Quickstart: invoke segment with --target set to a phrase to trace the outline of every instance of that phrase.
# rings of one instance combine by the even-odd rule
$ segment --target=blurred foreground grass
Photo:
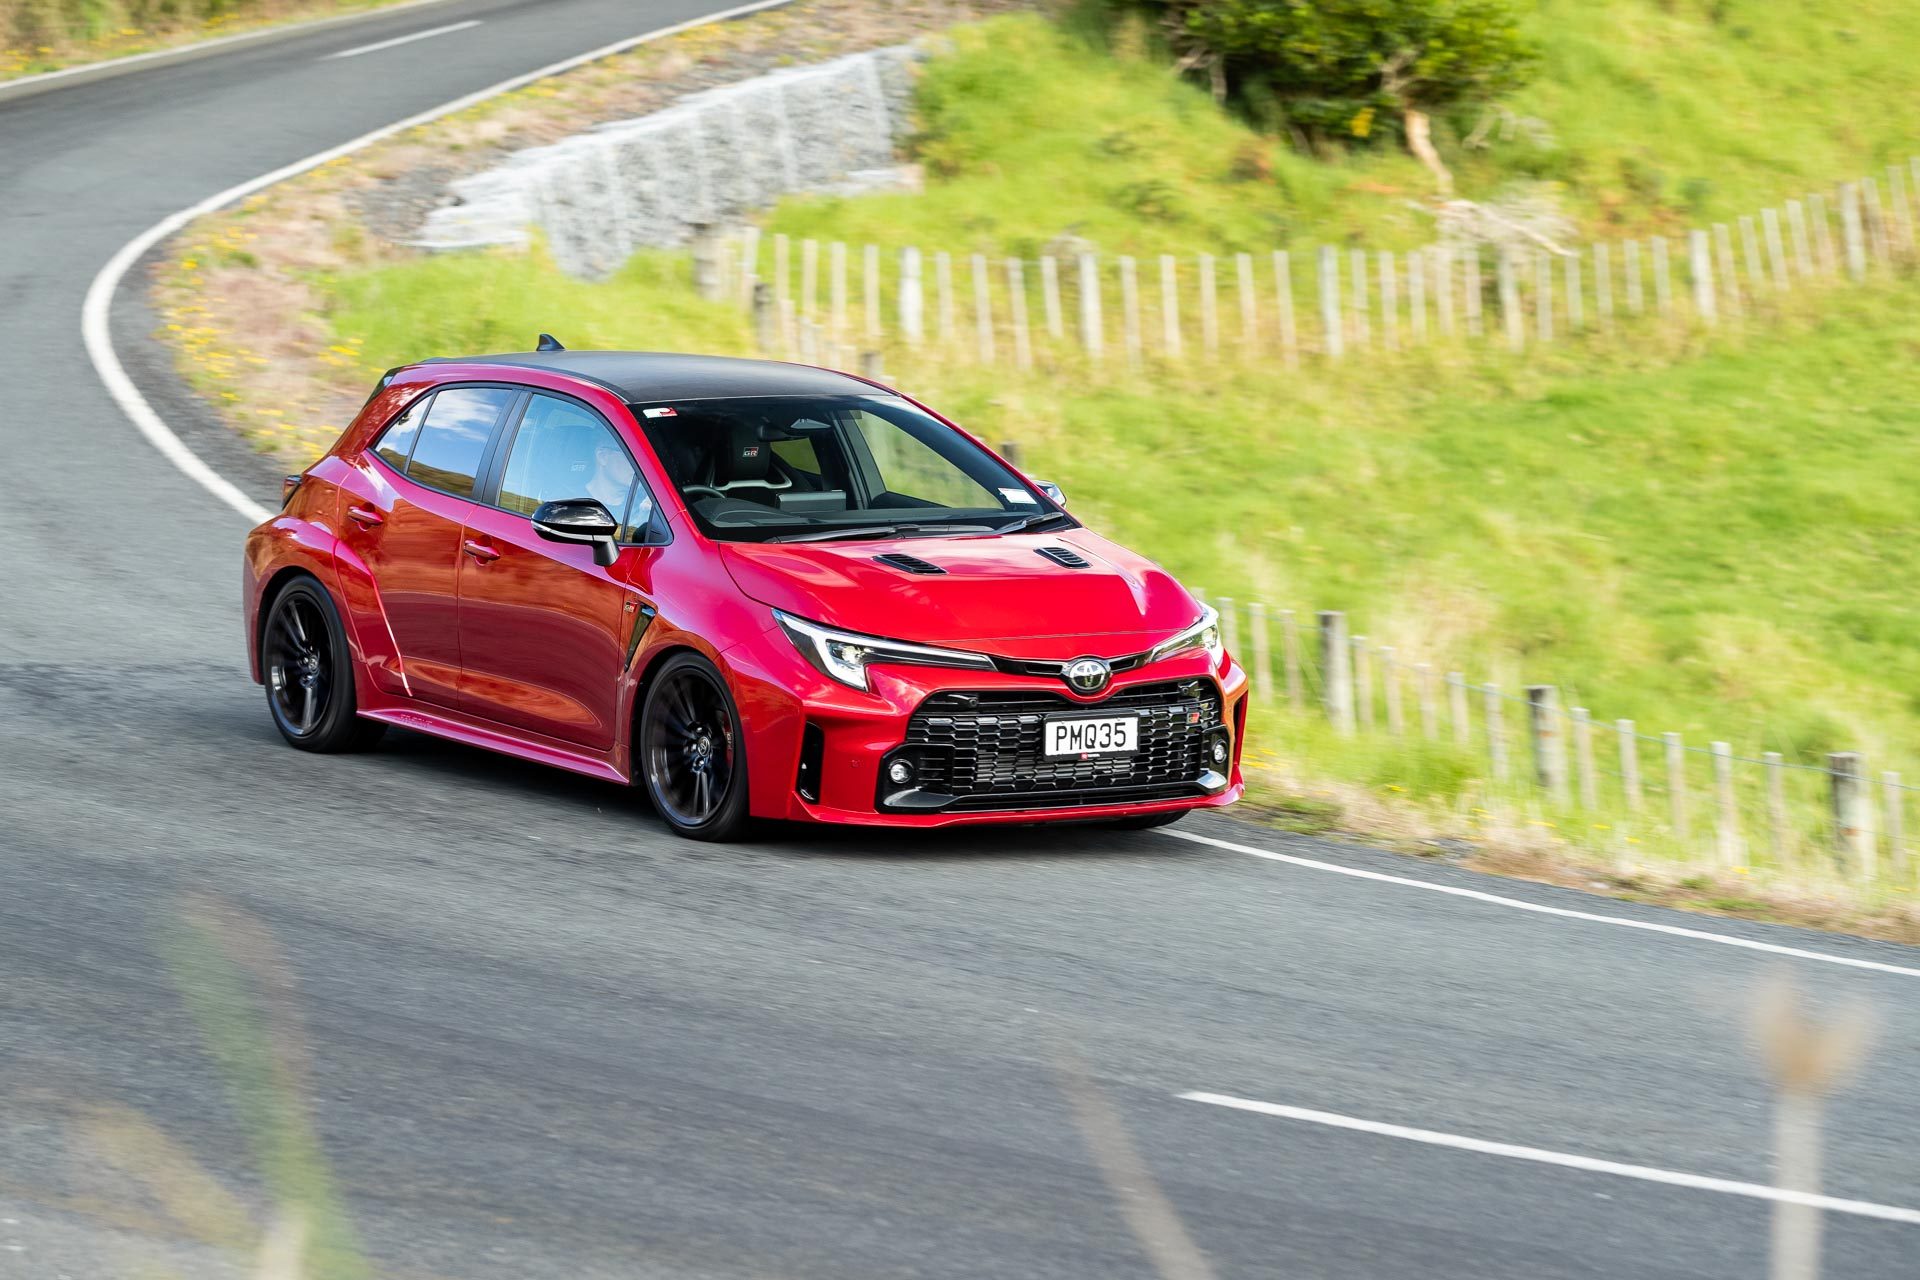
[[[404,0],[0,0],[0,81],[113,57],[118,57],[278,23],[384,7]]]

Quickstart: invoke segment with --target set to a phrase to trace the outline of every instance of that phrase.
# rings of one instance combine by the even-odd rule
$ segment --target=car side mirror
[[[596,500],[583,498],[548,502],[541,505],[532,516],[533,527],[541,537],[551,541],[592,545],[595,563],[603,567],[612,565],[618,557],[618,523],[604,505]]]
[[[1066,506],[1066,500],[1060,486],[1053,482],[1035,480],[1035,484],[1045,496],[1063,508]]]

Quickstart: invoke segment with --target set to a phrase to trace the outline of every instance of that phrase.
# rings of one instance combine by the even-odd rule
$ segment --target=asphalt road
[[[445,99],[711,7],[710,3],[469,2],[0,105],[0,1107],[0,1276],[218,1276],[248,1269],[226,1240],[289,1179],[332,1187],[375,1274],[398,1276],[1144,1276],[1153,1274],[1072,1118],[1057,1062],[1079,1059],[1221,1277],[1747,1277],[1763,1273],[1766,1204],[1220,1109],[1177,1098],[1195,1089],[1738,1181],[1767,1182],[1768,1094],[1744,1032],[1746,1003],[1766,975],[1788,968],[1823,1006],[1869,1001],[1881,1024],[1870,1067],[1833,1102],[1828,1191],[1895,1206],[1920,1206],[1920,977],[1797,960],[1346,876],[1161,836],[1032,831],[938,838],[791,832],[739,849],[674,842],[630,793],[403,734],[369,757],[316,759],[280,747],[243,665],[237,598],[241,522],[152,453],[102,391],[78,342],[81,297],[100,266],[149,224],[216,191]],[[1684,917],[1283,837],[1219,819],[1191,828],[1245,844],[1542,902],[1920,968],[1920,952],[1836,938]],[[130,288],[115,311],[123,359],[172,424],[236,483],[270,497],[273,476],[211,428],[146,339],[153,320]],[[1829,1276],[1911,1276],[1920,1227],[1830,1216]],[[483,26],[362,58],[321,60],[330,52],[478,16]],[[288,974],[283,1001],[248,1000],[234,973]],[[274,966],[222,967],[270,936]]]

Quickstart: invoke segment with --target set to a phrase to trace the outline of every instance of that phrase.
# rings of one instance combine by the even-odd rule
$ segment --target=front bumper
[[[1099,820],[1231,804],[1243,793],[1240,760],[1248,681],[1230,655],[1216,667],[1200,652],[1119,675],[1099,697],[1073,695],[1059,679],[997,672],[876,666],[869,672],[871,691],[854,690],[827,679],[801,658],[783,634],[773,631],[726,652],[746,733],[752,813],[762,818],[905,827]],[[1099,716],[1110,713],[1140,716],[1139,745],[1129,756],[1045,757],[1039,746],[1045,720],[1060,715]],[[912,776],[904,786],[888,778],[888,767],[897,760],[909,761]],[[1215,742],[1224,746],[1225,761],[1215,759]]]

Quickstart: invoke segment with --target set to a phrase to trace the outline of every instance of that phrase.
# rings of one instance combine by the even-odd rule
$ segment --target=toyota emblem
[[[1070,662],[1064,669],[1064,679],[1074,691],[1085,694],[1097,693],[1105,687],[1110,679],[1111,669],[1106,661],[1092,657],[1083,657]]]

